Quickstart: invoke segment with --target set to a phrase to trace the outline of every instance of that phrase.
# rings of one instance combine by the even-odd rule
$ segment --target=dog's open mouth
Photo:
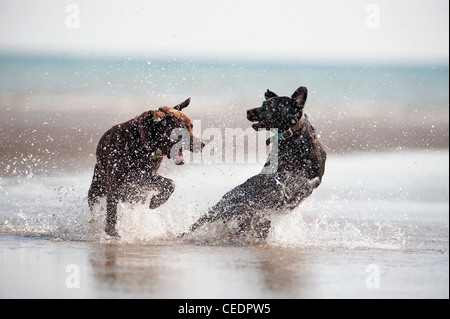
[[[252,128],[256,130],[263,129],[270,129],[263,119],[261,119],[260,113],[258,108],[256,109],[248,110],[247,113],[247,119],[252,122],[257,122],[253,124],[252,123]]]
[[[176,157],[174,159],[175,164],[178,165],[182,165],[186,162],[185,161],[183,154],[183,150],[181,147],[178,152]]]
[[[269,129],[262,121],[257,123],[252,124],[252,128],[256,130],[263,129]]]
[[[175,155],[176,150],[174,149],[173,149],[167,154],[167,158],[170,159],[172,159],[176,165],[181,165],[185,163],[185,160],[183,154],[183,149],[184,148],[180,147]]]
[[[257,122],[252,124],[252,128],[257,131],[262,129],[269,130],[273,128],[273,125],[270,125],[267,121],[261,120],[259,121],[254,121],[252,122]]]

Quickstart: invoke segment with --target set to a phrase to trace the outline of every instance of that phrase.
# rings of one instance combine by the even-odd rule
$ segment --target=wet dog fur
[[[304,108],[307,97],[307,88],[302,86],[295,91],[291,97],[280,97],[276,94],[268,90],[265,94],[265,100],[261,107],[253,109],[247,111],[248,121],[255,122],[252,126],[255,130],[276,128],[280,132],[284,133],[277,138],[278,147],[272,149],[261,173],[250,178],[224,195],[219,202],[215,205],[190,228],[189,234],[193,234],[200,229],[216,222],[234,225],[228,228],[231,236],[238,237],[250,236],[251,238],[262,239],[267,238],[271,224],[267,214],[274,212],[289,211],[295,208],[313,192],[321,183],[325,170],[326,152],[319,141],[314,128],[304,113]],[[273,165],[274,156],[277,156],[277,165],[271,173],[267,173],[266,169]]]
[[[172,180],[158,175],[157,171],[160,166],[164,156],[170,158],[175,156],[175,163],[179,165],[183,164],[182,149],[173,151],[173,147],[179,142],[179,137],[174,138],[171,132],[175,129],[188,130],[190,137],[190,151],[201,151],[204,145],[202,141],[193,136],[191,119],[181,111],[189,105],[191,99],[187,100],[172,108],[164,106],[158,109],[145,112],[135,118],[123,123],[114,126],[101,137],[96,150],[97,161],[88,195],[88,203],[91,211],[102,196],[106,196],[107,208],[106,226],[105,231],[109,236],[119,236],[116,230],[117,214],[117,205],[119,201],[134,202],[145,199],[144,194],[148,194],[152,189],[158,193],[150,199],[149,208],[154,209],[165,203],[174,191],[175,185]]]

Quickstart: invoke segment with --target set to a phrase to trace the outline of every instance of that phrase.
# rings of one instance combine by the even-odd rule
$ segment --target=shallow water
[[[292,213],[272,217],[272,228],[266,243],[225,243],[214,231],[195,241],[183,242],[175,236],[184,231],[227,191],[258,172],[261,165],[253,164],[175,165],[166,161],[160,173],[173,179],[177,185],[175,192],[166,204],[154,211],[149,211],[144,204],[133,207],[123,204],[119,206],[118,230],[121,240],[111,240],[104,233],[104,212],[100,206],[92,216],[87,207],[86,197],[92,171],[67,172],[60,175],[41,175],[2,177],[0,183],[0,297],[91,298],[313,298],[449,298],[449,187],[448,150],[404,150],[399,152],[350,154],[329,157],[322,185]],[[72,274],[78,277],[79,288],[73,287]]]
[[[34,298],[443,298],[448,297],[448,255],[430,251],[415,251],[368,249],[332,249],[256,246],[245,247],[227,246],[165,245],[71,242],[54,242],[44,239],[9,236],[2,235],[1,268],[0,278],[2,283],[0,296],[4,298],[29,297]],[[74,272],[70,265],[76,265],[79,275],[79,287],[72,287],[67,281]],[[378,267],[379,286],[371,286],[369,275],[375,275],[373,267]]]

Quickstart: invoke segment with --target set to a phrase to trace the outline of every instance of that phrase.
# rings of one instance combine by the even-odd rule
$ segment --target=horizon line
[[[4,48],[0,47],[0,56],[9,56],[50,57],[67,58],[97,59],[106,57],[116,59],[133,59],[144,60],[150,58],[160,60],[192,60],[246,63],[257,63],[310,64],[333,65],[331,64],[350,65],[385,65],[389,66],[393,65],[402,66],[444,66],[449,67],[449,57],[413,57],[405,58],[393,57],[389,58],[383,57],[378,58],[374,56],[348,57],[336,57],[330,58],[323,56],[316,56],[306,55],[301,57],[274,55],[247,56],[242,54],[225,54],[221,55],[210,53],[193,53],[188,51],[184,53],[178,51],[173,53],[150,51],[146,53],[140,50],[136,52],[96,50],[97,51],[63,50],[56,50],[45,48],[34,49],[30,48]]]

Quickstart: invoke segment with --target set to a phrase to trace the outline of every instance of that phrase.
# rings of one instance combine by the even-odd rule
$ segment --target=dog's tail
[[[88,194],[88,202],[90,210],[92,211],[94,206],[98,201],[99,198],[105,196],[106,194],[106,189],[102,180],[102,176],[99,169],[97,163],[95,166],[94,173],[91,185]]]

